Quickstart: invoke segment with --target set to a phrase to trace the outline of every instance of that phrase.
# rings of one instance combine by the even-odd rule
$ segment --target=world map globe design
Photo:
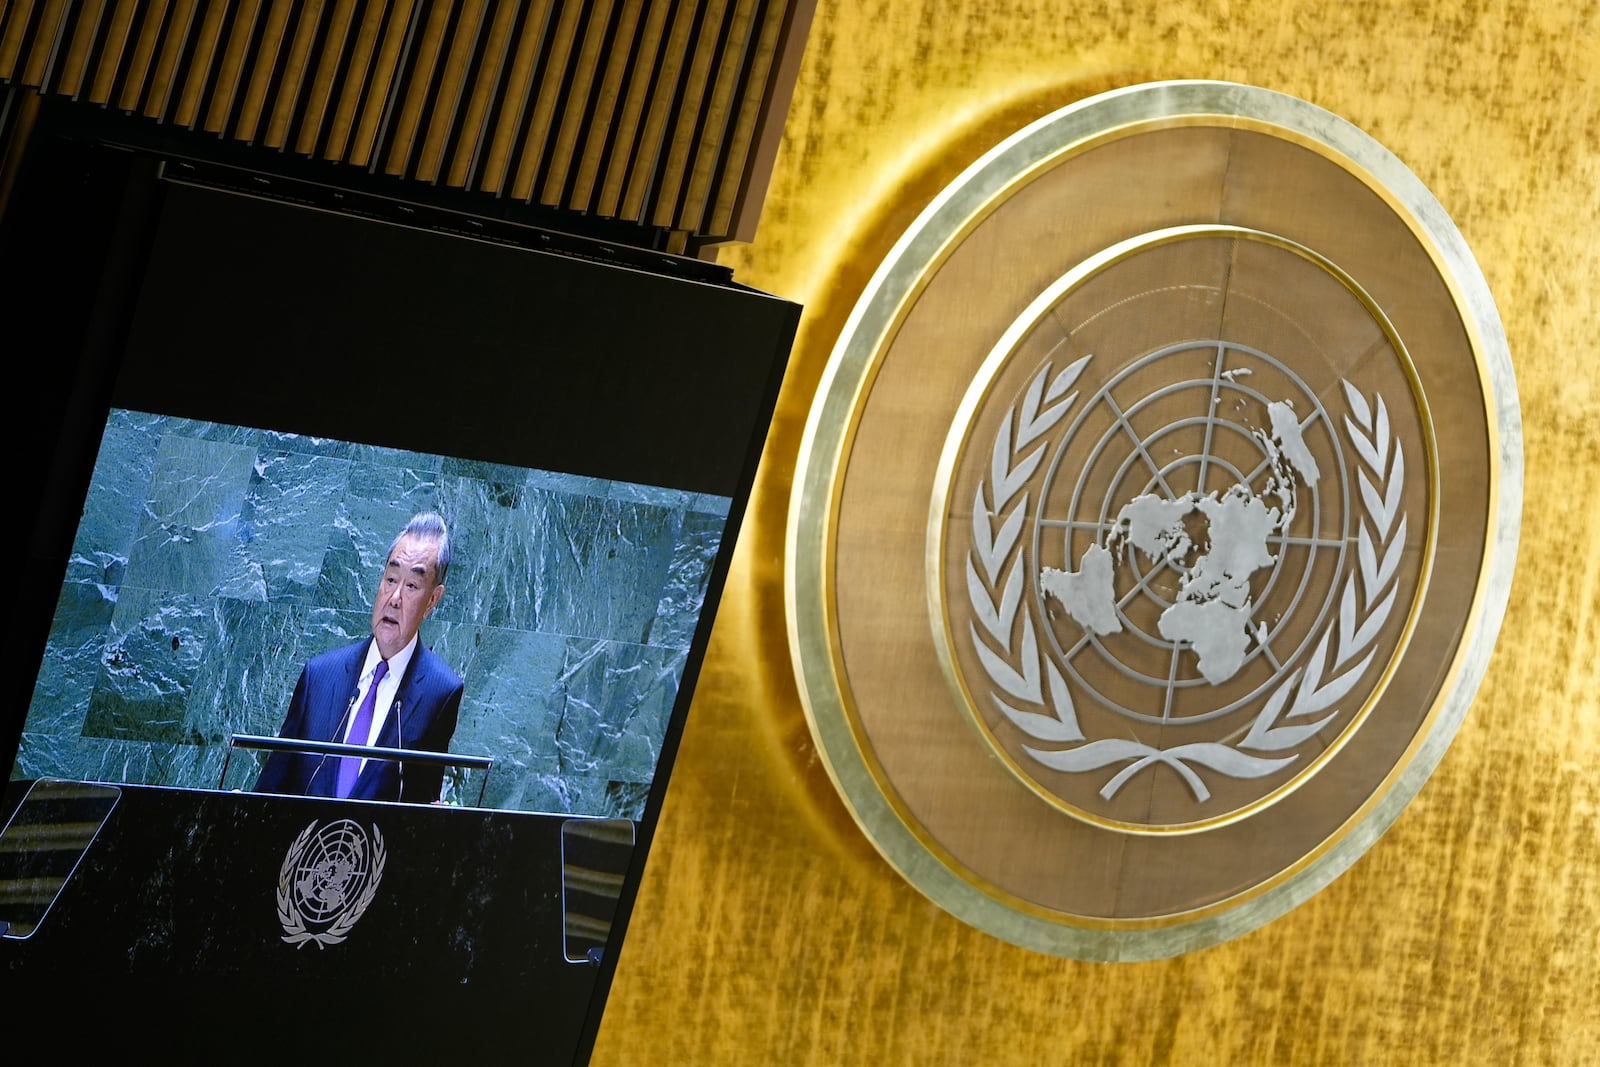
[[[1117,714],[1148,723],[1201,722],[1230,714],[1260,699],[1269,686],[1303,657],[1334,611],[1337,583],[1327,579],[1342,572],[1351,532],[1343,453],[1333,417],[1320,398],[1281,360],[1246,346],[1211,340],[1176,344],[1133,360],[1086,397],[1055,447],[1034,526],[1037,609],[1046,620],[1047,647],[1080,692]]]
[[[301,914],[314,921],[324,921],[340,914],[350,907],[367,881],[369,844],[366,834],[358,824],[349,820],[341,820],[322,829],[311,842],[297,865],[294,877],[295,900]]]

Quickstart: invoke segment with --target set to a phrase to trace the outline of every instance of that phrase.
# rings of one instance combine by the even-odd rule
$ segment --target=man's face
[[[372,618],[372,632],[382,656],[387,659],[405,647],[442,596],[445,587],[433,585],[434,567],[437,545],[408,534],[397,543],[385,566],[374,603]]]

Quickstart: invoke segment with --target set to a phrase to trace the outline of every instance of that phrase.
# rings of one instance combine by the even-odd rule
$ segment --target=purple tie
[[[373,679],[347,736],[353,743],[366,745],[375,709],[377,690],[387,671],[387,661],[381,658],[375,670]],[[343,757],[339,765],[336,792],[337,797],[344,798],[349,796],[356,782],[363,757]]]

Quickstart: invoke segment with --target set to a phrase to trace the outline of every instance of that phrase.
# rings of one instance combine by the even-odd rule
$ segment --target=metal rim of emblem
[[[788,635],[802,703],[826,768],[855,820],[896,871],[947,912],[1008,942],[1051,954],[1090,960],[1155,960],[1230,940],[1286,913],[1344,872],[1394,821],[1438,765],[1477,692],[1503,618],[1516,556],[1522,492],[1521,424],[1510,352],[1485,279],[1446,211],[1399,159],[1345,119],[1280,92],[1214,80],[1140,84],[1074,103],[1019,130],[976,161],[927,206],[871,278],[837,340],[808,417],[791,495],[785,562]],[[1429,581],[1442,565],[1477,582]]]

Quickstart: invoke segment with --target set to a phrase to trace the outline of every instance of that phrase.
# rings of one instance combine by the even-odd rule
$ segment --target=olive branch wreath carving
[[[342,942],[374,898],[386,861],[386,852],[381,833],[375,824],[372,828],[373,840],[372,863],[364,886],[354,902],[340,912],[324,931],[315,932],[308,929],[299,910],[292,902],[292,876],[298,866],[299,860],[308,848],[318,822],[312,820],[291,845],[280,868],[276,900],[277,916],[285,932],[283,942],[300,946],[311,940],[321,947]]]
[[[1371,644],[1389,616],[1399,587],[1393,580],[1407,539],[1406,518],[1400,511],[1405,462],[1381,395],[1376,398],[1376,412],[1348,381],[1342,383],[1350,411],[1344,427],[1363,465],[1357,479],[1366,520],[1357,526],[1358,570],[1347,577],[1341,596],[1338,620],[1322,633],[1306,666],[1292,671],[1267,700],[1243,738],[1232,744],[1214,741],[1182,744],[1165,750],[1126,738],[1087,739],[1079,724],[1069,688],[1056,664],[1040,652],[1031,614],[1023,611],[1017,649],[1010,643],[1024,588],[1023,555],[1016,550],[1029,504],[1025,486],[1046,452],[1041,437],[1067,413],[1079,395],[1068,392],[1093,356],[1084,356],[1053,377],[1047,363],[1030,383],[1020,403],[1007,412],[991,449],[989,478],[994,500],[990,508],[985,480],[978,484],[973,510],[973,545],[966,566],[969,601],[976,618],[999,651],[992,649],[975,623],[968,626],[973,646],[993,686],[1018,702],[1044,708],[1045,712],[1019,709],[995,693],[989,694],[1005,717],[1034,740],[1075,746],[1062,749],[1023,748],[1032,758],[1052,769],[1079,773],[1127,762],[1099,791],[1107,801],[1138,773],[1159,763],[1173,768],[1202,804],[1211,794],[1195,765],[1235,778],[1262,778],[1299,757],[1248,754],[1286,752],[1316,734],[1339,713],[1333,705],[1345,696],[1371,663],[1375,650],[1350,663]]]

